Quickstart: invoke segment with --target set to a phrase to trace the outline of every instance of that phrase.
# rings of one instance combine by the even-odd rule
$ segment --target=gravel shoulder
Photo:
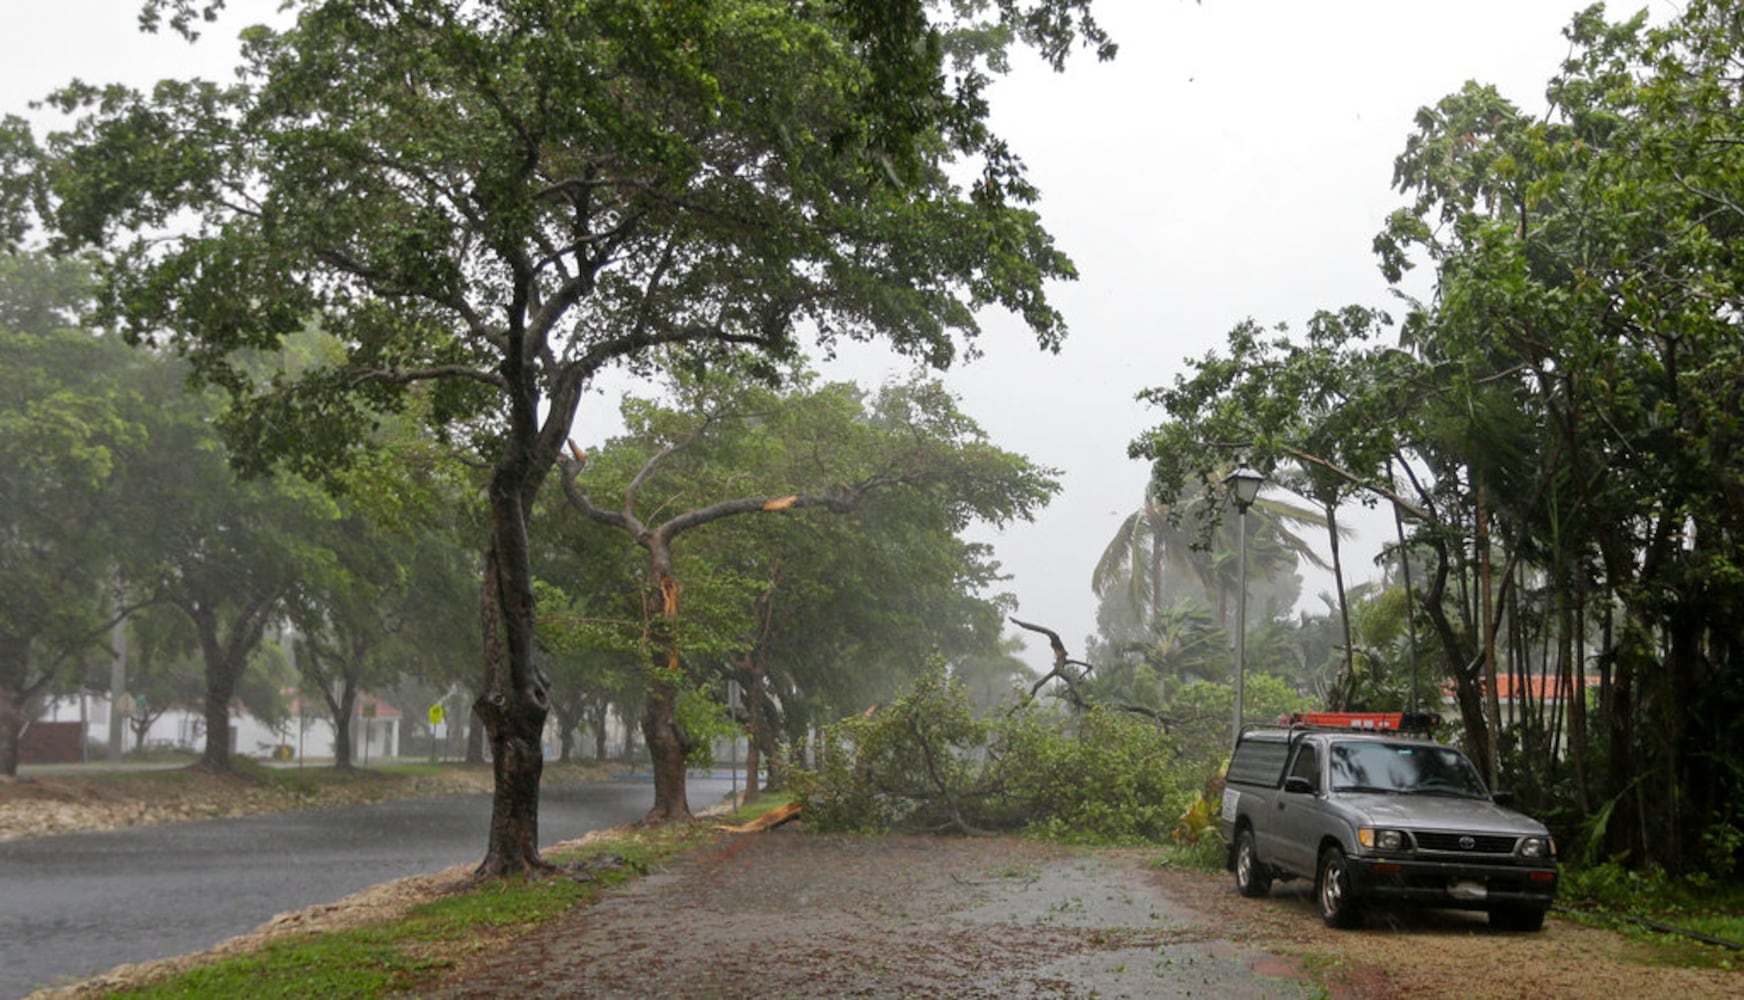
[[[1174,997],[1501,998],[1744,997],[1744,972],[1651,965],[1646,951],[1618,934],[1552,918],[1541,933],[1494,932],[1481,914],[1440,911],[1376,913],[1362,930],[1336,932],[1323,927],[1304,887],[1280,886],[1269,901],[1240,898],[1226,875],[1154,867],[1154,851],[1072,850],[1010,838],[981,840],[815,835],[784,829],[727,839],[493,954],[452,970],[418,994],[452,998],[490,997],[524,989],[535,995],[758,997]]]
[[[1301,971],[1260,950],[1234,944],[1149,878],[1139,852],[1073,851],[1011,838],[965,840],[930,837],[813,835],[784,829],[729,838],[685,857],[587,909],[546,925],[508,950],[449,973],[417,995],[451,998],[493,997],[512,992],[538,996],[643,997],[1177,997],[1280,998],[1314,996],[1314,987],[1289,975]]]

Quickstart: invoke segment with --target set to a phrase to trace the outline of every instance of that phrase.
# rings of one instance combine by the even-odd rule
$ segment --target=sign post
[[[439,736],[438,729],[443,726],[446,715],[445,708],[439,700],[428,708],[428,720],[431,732],[431,763],[437,763],[437,745]]]

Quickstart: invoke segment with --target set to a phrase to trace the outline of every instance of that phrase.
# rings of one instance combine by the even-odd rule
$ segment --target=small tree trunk
[[[207,770],[219,773],[227,773],[232,770],[229,716],[229,704],[234,695],[235,677],[228,664],[221,662],[207,665],[203,716],[206,730],[205,744],[200,764]]]
[[[591,722],[594,747],[594,759],[599,762],[605,761],[607,756],[607,723],[609,716],[609,703],[602,702],[592,714]]]
[[[20,760],[20,744],[23,721],[21,699],[13,685],[0,682],[0,777],[16,777]]]
[[[1483,646],[1483,677],[1485,688],[1485,709],[1490,734],[1485,765],[1487,780],[1493,785],[1499,778],[1499,744],[1502,731],[1496,659],[1496,635],[1492,583],[1492,564],[1486,489],[1480,484],[1477,493],[1477,542],[1479,546],[1481,635]]]
[[[763,693],[765,683],[765,671],[761,662],[753,655],[747,655],[745,666],[745,672],[748,682],[746,688],[747,727],[748,733],[746,759],[745,802],[754,801],[759,794],[759,779],[762,762],[762,738],[768,724],[764,714]]]
[[[686,788],[686,758],[692,743],[678,722],[675,710],[682,667],[673,627],[679,611],[679,585],[671,570],[670,551],[657,541],[651,548],[651,609],[650,622],[657,665],[644,702],[643,733],[650,752],[654,782],[654,804],[641,823],[648,825],[691,820]]]
[[[334,741],[335,769],[350,772],[353,768],[353,745],[351,723],[356,704],[356,684],[348,678],[344,682],[341,695],[337,704],[329,704],[334,716]]]
[[[1336,596],[1340,617],[1344,653],[1343,658],[1342,675],[1349,680],[1348,691],[1354,693],[1360,690],[1354,668],[1354,650],[1347,589],[1343,577],[1342,557],[1335,503],[1328,503],[1322,506],[1325,512]],[[1356,706],[1345,705],[1339,707],[1348,710]],[[1371,691],[1375,679],[1371,678]]]
[[[689,740],[679,725],[676,716],[677,687],[669,681],[657,680],[650,684],[646,697],[642,724],[643,734],[651,755],[655,790],[655,800],[653,806],[641,822],[646,825],[688,821],[692,818],[685,785],[686,773],[685,759],[689,749]]]

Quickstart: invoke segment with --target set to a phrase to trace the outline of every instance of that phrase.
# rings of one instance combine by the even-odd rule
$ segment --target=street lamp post
[[[1264,478],[1261,474],[1245,466],[1239,466],[1222,480],[1238,509],[1238,578],[1237,621],[1235,635],[1234,703],[1232,729],[1232,746],[1239,739],[1243,719],[1247,580],[1246,556],[1247,542],[1246,518],[1248,509],[1255,500]]]

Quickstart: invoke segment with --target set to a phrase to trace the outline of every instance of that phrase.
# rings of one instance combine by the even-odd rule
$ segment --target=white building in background
[[[331,761],[334,756],[334,728],[322,704],[291,694],[288,718],[275,730],[256,718],[241,701],[234,702],[230,713],[232,753],[250,757],[297,761],[309,758]],[[398,758],[402,712],[396,707],[369,694],[360,694],[351,726],[353,764]],[[198,754],[205,746],[205,724],[202,706],[177,704],[155,719],[144,740],[147,748],[182,748]],[[110,705],[107,695],[89,694],[55,699],[38,719],[44,722],[85,722],[87,747],[107,747]],[[123,726],[123,752],[139,749],[131,724]]]

